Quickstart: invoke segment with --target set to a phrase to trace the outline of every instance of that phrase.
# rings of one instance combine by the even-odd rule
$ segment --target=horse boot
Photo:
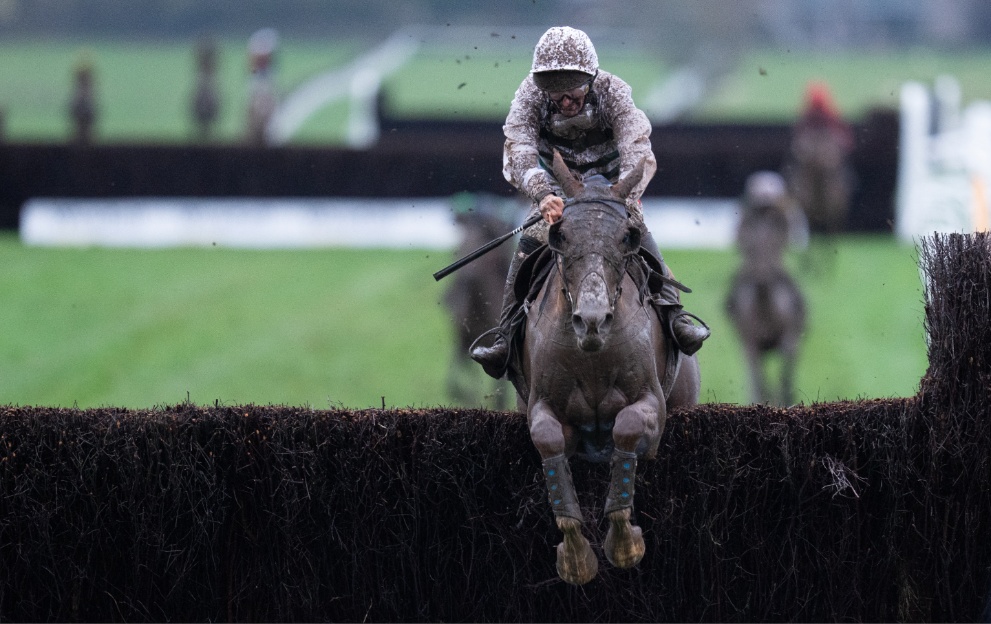
[[[593,579],[598,573],[598,562],[589,542],[582,533],[583,518],[574,488],[570,467],[567,457],[562,454],[541,461],[548,497],[558,529],[563,532],[563,541],[557,545],[557,572],[562,579],[571,584],[582,585]]]
[[[478,337],[470,350],[470,357],[481,365],[486,374],[496,379],[501,379],[507,371],[510,357],[510,346],[514,325],[514,320],[520,308],[515,292],[515,281],[523,262],[529,254],[542,244],[536,239],[522,236],[511,261],[504,289],[499,325]],[[479,346],[478,341],[492,333],[496,337],[491,347]]]
[[[623,451],[617,448],[613,450],[611,461],[611,479],[605,505],[605,513],[610,525],[603,547],[607,559],[615,566],[621,568],[630,568],[638,564],[645,554],[645,545],[642,535],[642,529],[631,524],[637,457],[636,453]]]

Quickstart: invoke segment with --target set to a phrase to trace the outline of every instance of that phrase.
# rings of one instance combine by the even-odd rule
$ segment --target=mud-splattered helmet
[[[541,90],[557,92],[567,91],[578,87],[590,81],[598,71],[598,58],[594,47],[586,32],[566,26],[550,28],[542,35],[535,47],[531,72],[535,83]]]

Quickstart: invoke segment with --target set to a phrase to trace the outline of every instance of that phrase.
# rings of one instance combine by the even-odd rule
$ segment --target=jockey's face
[[[547,95],[557,106],[561,114],[567,117],[572,117],[578,114],[584,106],[586,96],[589,90],[589,85],[587,83],[569,91],[558,92],[548,91]]]

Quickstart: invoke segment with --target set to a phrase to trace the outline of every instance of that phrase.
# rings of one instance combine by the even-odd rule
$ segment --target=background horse
[[[793,378],[800,340],[805,324],[805,304],[803,295],[784,265],[784,253],[796,227],[807,227],[802,220],[795,222],[801,215],[786,192],[784,182],[778,174],[771,172],[758,172],[748,179],[741,220],[737,233],[737,247],[741,257],[741,266],[733,278],[725,306],[741,341],[749,372],[751,398],[754,403],[776,402],[782,405],[791,405],[793,397]],[[771,391],[766,371],[769,355],[775,353],[781,356],[780,384]]]
[[[846,157],[845,141],[842,135],[829,128],[809,128],[795,135],[786,169],[792,194],[806,214],[813,232],[829,235],[834,235],[843,231],[849,213],[853,174]]]
[[[807,90],[805,108],[794,126],[784,169],[791,193],[804,211],[813,232],[831,235],[840,233],[846,225],[853,185],[853,172],[848,160],[855,143],[852,129],[841,117],[825,84],[812,83]]]
[[[603,547],[608,560],[620,568],[631,568],[643,558],[645,547],[640,528],[631,523],[637,457],[655,458],[669,408],[696,404],[700,385],[697,359],[681,355],[676,361],[656,310],[646,301],[642,280],[635,282],[628,269],[645,266],[638,253],[642,234],[639,227],[628,218],[624,198],[643,175],[643,163],[613,187],[603,177],[579,184],[556,153],[553,172],[570,199],[562,218],[550,227],[547,241],[551,257],[547,279],[530,305],[525,325],[522,347],[510,372],[521,401],[525,404],[531,438],[540,455],[550,503],[564,540],[557,548],[557,571],[562,579],[573,584],[584,584],[596,576],[599,565],[587,539],[582,535],[582,517],[568,461],[576,453],[590,459],[611,462],[611,479],[604,510],[610,524]],[[677,373],[668,366],[678,360]]]
[[[454,336],[454,346],[447,378],[447,389],[451,398],[463,405],[486,405],[495,409],[509,409],[513,401],[508,382],[490,379],[469,357],[469,350],[475,338],[498,324],[504,287],[513,251],[512,245],[502,245],[492,250],[482,258],[466,265],[456,272],[453,280],[443,299],[450,314]],[[513,228],[511,215],[519,212],[519,202],[489,195],[464,193],[454,197],[452,201],[460,238],[454,257],[461,258]]]

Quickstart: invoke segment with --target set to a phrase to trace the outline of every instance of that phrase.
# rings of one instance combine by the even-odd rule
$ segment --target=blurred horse
[[[509,268],[512,251],[512,245],[503,245],[457,270],[444,298],[451,317],[455,340],[447,381],[448,394],[457,402],[464,405],[487,405],[495,409],[509,409],[512,404],[512,392],[507,382],[492,379],[480,370],[469,357],[469,350],[476,337],[498,324],[505,281]],[[486,195],[476,195],[464,193],[453,198],[455,220],[461,237],[454,256],[460,258],[512,229],[511,213],[518,207],[514,201]]]
[[[742,217],[737,232],[737,247],[741,257],[741,266],[734,276],[726,302],[726,308],[741,341],[749,372],[751,399],[753,403],[774,402],[789,406],[793,399],[793,380],[799,345],[805,325],[805,301],[800,289],[785,267],[783,257],[796,228],[807,229],[801,214],[788,195],[782,177],[774,172],[758,172],[749,177],[743,203]],[[775,352],[781,356],[781,378],[776,390],[767,381],[766,367],[768,356]]]
[[[564,541],[557,546],[557,572],[567,583],[584,584],[596,576],[599,562],[582,532],[583,517],[571,476],[569,460],[575,453],[592,461],[610,462],[610,483],[603,509],[610,525],[602,548],[608,560],[619,568],[632,568],[644,557],[645,545],[640,527],[631,524],[637,458],[655,458],[669,408],[696,404],[700,385],[697,359],[678,354],[648,296],[647,279],[660,278],[640,249],[642,231],[629,217],[624,199],[643,176],[643,162],[613,186],[601,175],[580,182],[571,175],[559,154],[555,153],[553,172],[568,198],[562,218],[549,227],[547,249],[534,251],[520,269],[520,275],[546,273],[546,280],[530,288],[539,291],[529,300],[521,345],[509,372],[527,414],[531,439],[540,455],[549,501]],[[531,260],[542,268],[527,268]]]
[[[805,213],[812,232],[833,235],[843,231],[848,216],[853,185],[853,172],[848,160],[854,144],[853,131],[840,117],[825,86],[821,84],[813,84],[808,88],[806,108],[793,129],[789,150],[784,167],[790,192]]]

